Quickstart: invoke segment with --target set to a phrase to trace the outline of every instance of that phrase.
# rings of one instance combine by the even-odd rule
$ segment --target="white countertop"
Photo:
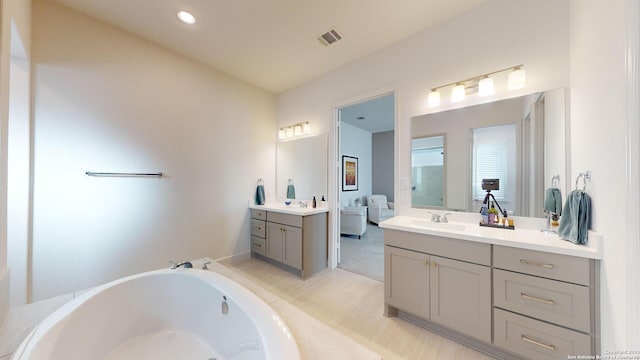
[[[320,208],[320,207],[315,208],[309,207],[303,208],[298,205],[295,201],[288,206],[283,203],[268,203],[264,205],[250,205],[249,208],[252,209],[270,211],[278,212],[287,214],[304,216],[318,214],[328,212],[329,209],[325,207]]]
[[[397,216],[379,223],[380,228],[404,231],[471,241],[541,251],[573,256],[602,260],[602,235],[590,231],[588,235],[588,243],[584,245],[579,245],[560,239],[557,234],[544,233],[539,230],[523,229],[518,229],[516,224],[516,230],[481,227],[476,223],[450,222],[448,224],[432,223],[428,219],[405,216]]]

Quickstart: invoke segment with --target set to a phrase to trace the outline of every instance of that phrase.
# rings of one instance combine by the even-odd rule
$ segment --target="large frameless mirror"
[[[551,187],[553,176],[560,176],[559,188],[566,194],[567,188],[567,133],[565,89],[561,88],[499,101],[413,117],[411,126],[412,138],[411,154],[412,168],[412,207],[442,209],[471,212],[478,211],[486,193],[481,186],[482,178],[499,178],[501,188],[493,193],[503,207],[513,214],[519,216],[543,217],[543,202],[545,189]],[[442,140],[442,157],[437,156],[438,140]]]

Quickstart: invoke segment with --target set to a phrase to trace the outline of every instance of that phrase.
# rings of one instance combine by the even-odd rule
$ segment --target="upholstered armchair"
[[[367,207],[361,206],[359,207],[346,207],[341,209],[340,226],[340,233],[346,235],[355,235],[360,238],[366,232],[367,216]]]
[[[387,202],[387,198],[386,195],[372,195],[367,198],[368,204],[368,220],[373,223],[378,224],[378,223],[394,216],[394,204],[391,202]]]

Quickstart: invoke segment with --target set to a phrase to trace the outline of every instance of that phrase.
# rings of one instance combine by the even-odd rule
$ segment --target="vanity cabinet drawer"
[[[547,321],[589,333],[591,329],[590,318],[590,296],[588,287],[516,273],[494,269],[493,275],[494,283],[494,306],[516,312],[542,320]]]
[[[588,286],[590,283],[590,270],[589,259],[571,256],[555,254],[531,250],[498,246],[494,246],[493,252],[494,256],[493,261],[494,267],[542,277],[564,281]]]
[[[266,256],[266,243],[265,238],[255,237],[257,236],[253,236],[251,237],[252,241],[252,250],[253,252],[261,255]]]
[[[251,209],[251,218],[253,219],[266,220],[267,216],[266,215],[267,212],[265,210],[261,210]]]
[[[267,221],[297,227],[302,227],[303,221],[303,217],[298,215],[294,215],[275,212],[269,211],[267,214]]]
[[[591,339],[589,335],[556,326],[498,309],[494,309],[494,344],[504,349],[526,358],[533,359],[560,359],[565,360],[571,355],[593,355],[591,349]]]
[[[266,223],[265,221],[252,219],[251,222],[251,235],[252,235],[264,238],[266,237]]]

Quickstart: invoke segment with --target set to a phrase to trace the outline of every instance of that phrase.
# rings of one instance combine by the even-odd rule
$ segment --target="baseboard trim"
[[[240,263],[246,261],[250,260],[251,256],[251,252],[242,252],[242,253],[230,255],[231,256],[222,257],[215,260],[217,262],[226,262],[232,264]]]
[[[469,337],[454,330],[439,325],[402,311],[398,311],[398,318],[402,319],[415,325],[424,328],[444,337],[471,348],[477,351],[498,359],[519,360],[523,359],[509,352],[500,349],[490,344]]]

